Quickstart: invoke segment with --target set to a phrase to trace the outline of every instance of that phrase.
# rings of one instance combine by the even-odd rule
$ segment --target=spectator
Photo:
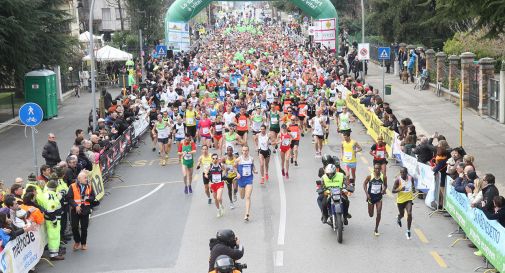
[[[468,171],[476,171],[474,164],[474,157],[470,155],[467,154],[463,156],[463,161],[465,164],[465,169]]]
[[[400,131],[399,135],[399,139],[402,140],[407,136],[408,130],[408,126],[409,126],[413,124],[411,119],[409,118],[405,118],[400,121],[400,125],[399,130]]]
[[[482,191],[483,183],[483,179],[476,179],[474,183],[474,187],[473,191],[472,188],[467,186],[465,189],[467,194],[468,199],[469,198],[471,206],[474,207],[475,205],[476,204],[481,202],[483,198]]]
[[[77,168],[78,166],[78,172],[80,172],[82,170],[86,170],[91,171],[92,169],[92,164],[88,157],[85,153],[85,149],[84,146],[79,146],[79,153],[77,157],[78,163]]]
[[[45,160],[47,165],[51,167],[55,165],[61,161],[55,135],[53,133],[49,133],[48,136],[48,141],[45,145],[43,149],[42,156]]]
[[[77,156],[73,155],[71,155],[67,160],[68,166],[65,171],[64,180],[67,185],[68,186],[69,186],[76,181],[78,173],[77,164],[78,160]]]
[[[486,213],[494,213],[494,205],[493,201],[494,197],[499,195],[499,191],[495,185],[495,179],[494,175],[490,174],[486,174],[483,179],[483,187],[482,191],[483,199],[480,203],[476,203],[474,206],[478,208],[480,208]]]
[[[459,148],[454,148],[451,152],[451,158],[448,159],[447,164],[447,175],[449,175],[452,179],[456,179],[458,175],[457,176],[456,168],[458,164],[462,162],[463,158],[463,152],[462,148],[458,147]]]
[[[494,212],[490,213],[484,210],[483,211],[488,219],[491,220],[497,220],[504,228],[505,226],[505,198],[502,196],[496,196],[493,198],[494,208]]]
[[[52,171],[51,167],[47,165],[42,165],[40,168],[40,175],[35,179],[38,181],[48,182],[49,179]]]
[[[436,150],[435,146],[429,140],[426,136],[422,136],[419,145],[415,147],[412,151],[413,154],[417,155],[418,162],[426,164],[433,158]]]
[[[439,204],[439,209],[443,208],[443,204],[445,192],[446,181],[447,161],[450,155],[448,142],[444,140],[440,140],[436,148],[436,154],[431,165],[432,165],[432,169],[435,174],[440,173],[440,183]]]
[[[36,204],[35,197],[36,192],[34,191],[32,192],[28,192],[24,194],[23,199],[23,204],[19,206],[21,209],[26,211],[29,213],[28,220],[39,225],[42,225],[44,221],[44,215],[39,208],[40,207]]]
[[[14,195],[18,203],[22,204],[23,187],[22,185],[18,184],[13,184],[11,187],[10,192],[13,196]]]
[[[19,177],[17,177],[14,182],[14,184],[18,184],[23,185],[24,182],[23,178]]]

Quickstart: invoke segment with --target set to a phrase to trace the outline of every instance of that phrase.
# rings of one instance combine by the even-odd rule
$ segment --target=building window
[[[121,18],[120,13],[120,9],[119,8],[115,8],[115,15],[117,20],[120,20]]]
[[[111,20],[111,12],[110,8],[102,8],[102,20],[109,21]]]

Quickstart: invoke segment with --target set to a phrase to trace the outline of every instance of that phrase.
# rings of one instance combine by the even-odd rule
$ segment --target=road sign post
[[[390,53],[390,48],[388,47],[379,47],[378,50],[378,59],[379,61],[382,60],[382,90],[383,95],[382,97],[384,101],[385,99],[385,61],[390,59],[391,54]]]
[[[167,46],[165,45],[157,45],[156,48],[156,52],[159,58],[160,57],[165,57],[167,54]]]
[[[369,43],[359,43],[358,46],[358,60],[363,62],[362,63],[361,78],[363,81],[364,84],[365,65],[366,66],[365,62],[370,59]]]
[[[37,154],[35,142],[35,129],[34,127],[38,125],[42,122],[43,118],[43,110],[38,104],[34,103],[27,103],[22,105],[19,111],[19,120],[25,125],[32,128],[31,129],[32,141],[33,159],[35,174],[36,175],[38,174],[37,159]]]

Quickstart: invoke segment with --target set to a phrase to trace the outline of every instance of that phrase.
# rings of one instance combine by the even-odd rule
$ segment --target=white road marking
[[[283,253],[284,255],[283,251],[276,251],[275,254],[275,267],[276,265],[278,267],[283,266]]]
[[[280,198],[280,216],[279,220],[278,241],[278,245],[284,245],[285,240],[286,220],[286,197],[283,177],[281,171],[281,166],[279,158],[280,154],[275,157],[275,161],[277,169],[277,174],[279,190]]]
[[[150,196],[156,192],[164,186],[166,184],[160,184],[159,186],[154,189],[150,192],[143,196],[135,200],[121,206],[105,212],[94,215],[93,215],[89,218],[95,218],[111,213],[122,209],[132,205]]]

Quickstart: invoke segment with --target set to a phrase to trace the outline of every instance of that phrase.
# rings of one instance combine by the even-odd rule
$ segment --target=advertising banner
[[[171,49],[177,52],[182,50],[185,51],[189,51],[190,47],[190,41],[189,24],[186,22],[168,22],[166,25],[167,41],[166,41],[168,49]]]
[[[98,164],[93,164],[93,168],[91,172],[89,174],[88,180],[91,182],[93,191],[94,191],[96,198],[99,201],[104,197],[105,193],[103,181],[102,174],[100,167]]]
[[[45,245],[47,244],[46,238],[47,238],[44,226],[39,226],[37,230],[28,232],[16,237],[16,239],[9,241],[4,249],[0,254],[0,272],[7,273],[26,273],[34,267],[40,260],[43,254]]]
[[[464,231],[466,235],[477,247],[494,267],[500,272],[505,272],[505,228],[499,224],[496,220],[489,220],[481,210],[476,208],[472,208],[469,200],[465,194],[457,192],[452,185],[453,180],[448,176],[446,185],[447,191],[445,202],[444,204],[447,211]]]
[[[320,43],[324,46],[330,49],[336,49],[336,18],[330,18],[328,19],[314,20],[314,25],[312,28],[314,32],[314,43]]]

